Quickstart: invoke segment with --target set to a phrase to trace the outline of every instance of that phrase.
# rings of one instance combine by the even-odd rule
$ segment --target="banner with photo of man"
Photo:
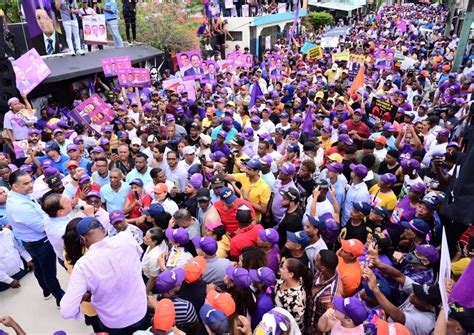
[[[375,55],[375,65],[374,63],[375,68],[384,69],[391,69],[393,65],[395,58],[395,51],[391,49],[387,48],[381,48],[379,49],[378,49]]]
[[[110,77],[117,76],[118,72],[118,71],[132,67],[131,62],[131,58],[128,56],[121,56],[119,57],[105,58],[101,60],[102,66],[102,67],[105,77]]]
[[[218,66],[216,62],[212,60],[206,60],[202,62],[202,65],[204,73],[200,80],[202,84],[203,83],[215,83],[217,80]]]
[[[178,52],[177,57],[178,65],[182,76],[184,80],[200,79],[203,75],[202,60],[200,50],[193,50],[185,52],[179,53]]]
[[[82,17],[83,30],[84,34],[84,40],[86,44],[93,45],[98,45],[107,44],[107,33],[105,17],[102,13],[99,15],[87,15]]]
[[[163,89],[166,90],[170,90],[179,94],[181,94],[185,90],[188,94],[188,99],[195,101],[196,99],[196,92],[195,81],[193,80],[183,81],[179,79],[169,79],[164,81],[163,82]]]
[[[283,59],[281,55],[271,55],[269,59],[270,63],[270,79],[282,79],[283,74],[282,71],[282,63]]]
[[[19,91],[22,95],[27,95],[35,88],[45,79],[51,74],[50,70],[36,50],[33,48],[19,58],[12,62],[13,69],[15,73],[16,77],[16,86]]]
[[[60,53],[66,46],[65,39],[60,27],[60,25],[55,15],[54,1],[50,0],[21,0],[23,10],[27,24],[29,35],[33,45],[40,55],[51,55]]]
[[[118,70],[118,79],[120,87],[147,87],[151,86],[151,82],[150,73],[149,69],[145,68],[126,68],[128,69]]]
[[[96,125],[103,126],[101,125],[108,124],[115,117],[114,112],[110,106],[102,100],[100,96],[95,94],[89,98],[77,106],[76,105],[76,110],[79,111],[81,116],[87,121],[91,121]]]
[[[217,64],[219,68],[222,72],[233,73],[234,69],[234,61],[229,59],[225,59],[227,60],[221,60],[217,61]]]

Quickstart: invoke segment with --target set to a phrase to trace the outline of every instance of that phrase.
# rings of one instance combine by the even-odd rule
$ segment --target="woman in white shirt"
[[[144,243],[147,247],[142,259],[142,270],[144,275],[148,278],[148,282],[146,284],[146,290],[148,294],[152,289],[155,285],[157,276],[165,269],[165,257],[168,252],[168,246],[164,240],[165,234],[161,228],[156,227],[148,230],[144,238]],[[161,257],[162,262],[158,262]]]

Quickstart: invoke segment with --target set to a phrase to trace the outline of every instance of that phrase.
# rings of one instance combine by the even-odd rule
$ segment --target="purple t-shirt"
[[[278,244],[275,244],[270,252],[267,253],[267,261],[268,267],[274,271],[276,273],[278,272],[279,268],[279,258],[280,250]]]
[[[412,207],[410,204],[409,196],[405,196],[402,200],[400,200],[398,204],[395,208],[391,216],[390,221],[390,222],[394,224],[398,224],[402,221],[410,221],[415,217],[416,211],[416,207]]]

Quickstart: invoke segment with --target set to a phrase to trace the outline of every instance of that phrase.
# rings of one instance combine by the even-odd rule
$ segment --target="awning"
[[[314,0],[308,0],[308,5],[324,8],[334,10],[344,11],[349,12],[351,11],[363,7],[360,5],[352,5],[336,2],[318,2]]]

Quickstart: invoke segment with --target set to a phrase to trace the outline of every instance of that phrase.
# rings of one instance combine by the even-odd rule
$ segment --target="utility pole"
[[[453,2],[455,1],[451,0],[448,0],[448,4],[449,12],[448,19],[446,23],[444,34],[445,39],[446,38],[449,38],[451,35],[451,29],[452,23],[455,7]]]
[[[457,69],[462,63],[470,33],[471,29],[471,26],[474,21],[474,12],[471,7],[470,12],[466,12],[463,23],[459,41],[456,55],[454,65],[452,70],[454,73]]]

